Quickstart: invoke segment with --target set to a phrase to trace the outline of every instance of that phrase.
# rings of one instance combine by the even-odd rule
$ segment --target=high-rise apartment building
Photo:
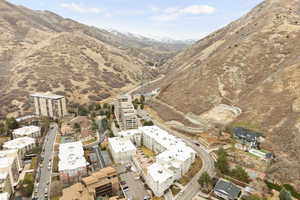
[[[63,96],[47,93],[44,94],[40,93],[30,94],[30,96],[35,109],[35,114],[38,116],[51,117],[49,118],[58,119],[63,117],[67,114],[66,103],[65,97]]]

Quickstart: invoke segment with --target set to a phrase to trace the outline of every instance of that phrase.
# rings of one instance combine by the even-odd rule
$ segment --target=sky
[[[116,30],[122,32],[129,32],[155,38],[169,38],[181,40],[192,39],[199,39],[216,30],[222,27],[245,14],[263,0],[9,0],[10,2],[18,5],[22,5],[35,10],[49,10],[58,14],[64,17],[73,19],[82,23],[100,28]]]

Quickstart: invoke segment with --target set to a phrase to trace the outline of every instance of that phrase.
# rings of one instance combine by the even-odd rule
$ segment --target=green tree
[[[141,110],[145,109],[144,108],[144,104],[141,104],[140,107]]]
[[[155,124],[151,121],[144,121],[143,124],[143,126],[153,126]]]
[[[95,131],[98,129],[98,126],[95,120],[93,120],[92,126],[92,130]]]
[[[284,187],[280,192],[279,199],[282,200],[292,200],[292,198],[290,192],[288,192]]]
[[[142,105],[145,101],[145,96],[143,95],[142,94],[140,98],[140,102]]]
[[[95,109],[96,110],[101,110],[101,104],[96,104]]]
[[[247,196],[243,196],[242,199],[243,200],[267,200],[264,198],[262,198],[256,195],[251,195]]]
[[[0,135],[4,135],[5,134],[7,130],[4,123],[2,122],[0,122]]]
[[[248,183],[250,182],[250,178],[248,174],[242,167],[238,166],[235,168],[230,172],[231,176],[243,182]]]
[[[109,107],[110,107],[108,103],[104,103],[103,108],[105,109],[109,109]]]
[[[80,132],[81,131],[81,127],[79,123],[74,123],[73,128],[77,131],[75,132]]]
[[[78,115],[81,116],[87,116],[89,113],[87,109],[85,109],[87,108],[83,106],[79,106],[78,111]]]
[[[212,179],[208,173],[206,172],[204,172],[200,177],[198,180],[198,182],[201,186],[202,187],[203,187],[206,192],[209,192],[211,190],[212,184]]]
[[[95,112],[91,112],[91,117],[93,120],[96,116],[96,113]]]
[[[94,103],[92,105],[91,103],[88,107],[88,110],[91,111],[93,111],[95,108],[96,107]]]
[[[217,155],[218,157],[216,163],[215,161],[215,166],[220,172],[224,174],[228,174],[229,172],[229,166],[227,158],[227,154],[225,150],[222,148],[221,148],[217,151]]]
[[[16,129],[20,126],[19,125],[15,118],[12,117],[12,118],[5,119],[7,120],[5,121],[7,129],[12,130]]]

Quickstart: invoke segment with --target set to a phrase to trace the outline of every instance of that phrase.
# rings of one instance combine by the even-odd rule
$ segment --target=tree
[[[210,176],[207,172],[204,172],[200,177],[198,180],[198,183],[202,186],[200,187],[204,187],[205,191],[208,192],[210,191],[212,184],[212,180]]]
[[[92,130],[95,131],[98,129],[98,126],[95,120],[93,120],[92,126]]]
[[[216,163],[215,161],[215,166],[220,172],[224,174],[228,174],[229,172],[229,166],[227,158],[227,154],[225,150],[222,148],[221,148],[217,151],[217,155],[218,157]]]
[[[0,122],[0,135],[4,135],[5,134],[7,130],[4,123],[2,122]]]
[[[248,183],[250,182],[250,178],[248,174],[242,167],[238,166],[235,168],[230,172],[231,176],[243,182]]]
[[[280,192],[279,199],[282,200],[292,200],[290,192],[288,192],[284,187]]]
[[[62,195],[62,191],[63,187],[61,182],[57,180],[53,181],[51,184],[51,188],[50,193],[51,191],[50,196],[51,198],[55,197],[60,196]]]
[[[101,110],[101,104],[96,104],[95,109],[96,110]]]
[[[141,110],[145,109],[144,108],[144,104],[141,104],[140,107]]]
[[[75,132],[80,132],[81,131],[81,127],[79,123],[74,123],[73,128],[77,131]]]
[[[91,103],[88,107],[88,110],[91,111],[93,111],[95,108],[96,107],[94,103],[92,105]]]
[[[251,195],[247,196],[243,196],[242,199],[243,200],[267,200],[264,198],[262,198],[256,195]]]
[[[88,111],[84,106],[79,106],[78,111],[78,115],[81,116],[87,116],[89,112]]]
[[[5,121],[7,129],[12,130],[16,129],[20,126],[19,125],[15,118],[12,117],[12,118],[5,119],[7,120]]]
[[[145,101],[145,96],[143,95],[142,94],[140,98],[140,102],[142,105]]]
[[[143,122],[143,126],[153,126],[154,124],[151,120],[149,121],[145,121]]]

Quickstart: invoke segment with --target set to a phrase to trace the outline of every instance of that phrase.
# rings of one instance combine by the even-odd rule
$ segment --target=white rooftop
[[[0,193],[0,200],[9,200],[10,198],[9,197],[9,193],[5,192],[1,192],[3,193]]]
[[[156,163],[154,163],[148,167],[147,170],[148,174],[151,176],[154,181],[159,183],[163,183],[167,180],[173,177],[173,173],[160,164]]]
[[[114,152],[123,152],[132,151],[136,151],[136,148],[130,140],[125,138],[117,137],[112,137],[114,138],[109,138],[108,141],[110,143],[111,147],[112,148]]]
[[[33,115],[27,115],[25,116],[16,118],[16,121],[19,122],[24,121],[22,120],[30,119],[36,117]]]
[[[6,168],[10,166],[13,162],[14,161],[16,156],[11,154],[6,153],[1,151],[0,154],[0,168]]]
[[[40,127],[34,126],[26,126],[13,130],[13,133],[20,136],[28,136],[32,134],[33,133],[38,132],[42,129]]]
[[[51,99],[60,99],[65,97],[63,96],[50,93],[33,93],[35,94],[32,94],[29,96],[36,97]]]
[[[118,136],[123,137],[133,136],[137,134],[141,134],[141,131],[138,129],[130,129],[132,130],[121,131],[117,133]]]
[[[88,166],[86,165],[88,164],[84,156],[84,152],[82,142],[71,142],[73,143],[68,143],[60,144],[59,147],[59,171],[66,170],[78,169],[77,168]]]
[[[30,137],[19,137],[21,138],[17,138],[13,140],[8,141],[3,144],[3,148],[8,149],[20,149],[33,144],[35,143],[35,139]]]
[[[6,179],[8,175],[8,174],[7,170],[6,172],[2,171],[4,172],[0,172],[0,180]]]

